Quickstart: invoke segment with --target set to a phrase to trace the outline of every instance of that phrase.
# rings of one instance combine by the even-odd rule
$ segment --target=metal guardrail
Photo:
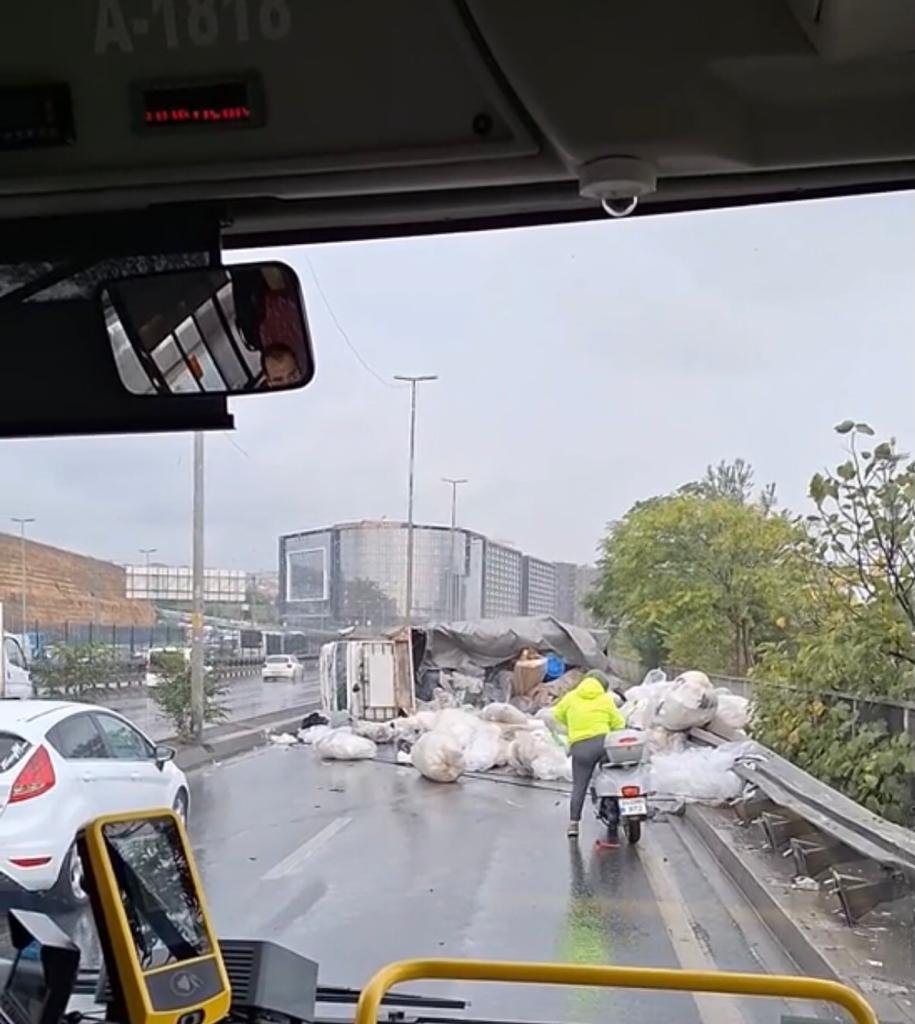
[[[836,891],[847,923],[852,926],[876,905],[907,895],[915,886],[915,833],[875,814],[762,745],[749,740],[759,754],[736,763],[733,770],[751,788],[731,805],[743,824],[758,823],[772,851],[793,857],[797,874],[823,882]],[[736,734],[723,735],[696,728],[691,735],[691,739],[712,746],[743,737]]]

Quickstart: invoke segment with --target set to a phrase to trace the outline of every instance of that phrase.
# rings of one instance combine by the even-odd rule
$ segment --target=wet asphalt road
[[[219,701],[227,711],[225,722],[262,715],[318,700],[318,676],[316,667],[309,662],[306,666],[304,679],[300,682],[263,682],[259,672],[225,681],[225,691]],[[102,703],[125,715],[155,740],[168,739],[174,732],[174,728],[168,719],[161,714],[153,698],[142,691],[120,691]]]
[[[382,963],[404,957],[451,956],[795,972],[793,968],[705,852],[695,847],[677,819],[649,823],[640,847],[595,852],[596,823],[585,822],[581,844],[570,844],[564,834],[566,803],[560,793],[482,780],[441,787],[421,779],[413,769],[378,763],[321,763],[309,747],[268,747],[192,775],[191,833],[218,932],[225,937],[269,937],[319,961],[321,983],[359,987]],[[471,997],[470,1013],[517,1020],[597,1022],[630,1018],[638,1024],[729,1024],[774,1022],[786,1008],[768,1001],[685,996],[450,983],[432,988],[411,984],[410,989]],[[83,948],[86,964],[99,956],[87,915],[56,915]],[[0,925],[0,956],[9,941]]]

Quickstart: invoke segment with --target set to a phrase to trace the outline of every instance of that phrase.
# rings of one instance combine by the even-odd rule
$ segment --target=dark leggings
[[[574,822],[580,821],[583,805],[594,770],[603,758],[605,737],[602,735],[574,742],[570,748],[572,763],[573,782],[570,806],[570,820]]]

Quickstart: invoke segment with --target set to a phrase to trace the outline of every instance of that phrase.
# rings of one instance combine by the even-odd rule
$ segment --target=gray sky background
[[[775,480],[782,504],[801,511],[810,474],[842,454],[831,425],[846,417],[869,420],[878,432],[915,447],[915,238],[915,196],[899,195],[531,230],[288,249],[269,253],[297,267],[308,303],[318,367],[315,383],[301,393],[234,400],[235,433],[209,435],[207,449],[207,564],[230,567],[275,568],[277,535],[340,520],[405,516],[409,391],[384,385],[362,368],[344,342],[311,276],[313,267],[335,316],[362,356],[379,374],[438,373],[441,379],[420,392],[416,520],[446,522],[450,496],[441,476],[469,477],[460,497],[460,522],[548,559],[591,561],[605,524],[640,498],[667,491],[702,474],[707,463],[740,455],[753,463],[759,482]],[[157,547],[156,559],[185,565],[190,559],[190,436],[0,442],[1,516],[35,515],[30,537],[99,557],[137,562],[140,547]]]

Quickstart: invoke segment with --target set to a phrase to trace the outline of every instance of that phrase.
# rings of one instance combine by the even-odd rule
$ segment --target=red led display
[[[210,82],[177,86],[167,85],[148,87],[140,91],[139,127],[144,130],[208,128],[223,126],[255,125],[261,122],[257,93],[253,97],[250,82],[245,80],[214,84]]]

